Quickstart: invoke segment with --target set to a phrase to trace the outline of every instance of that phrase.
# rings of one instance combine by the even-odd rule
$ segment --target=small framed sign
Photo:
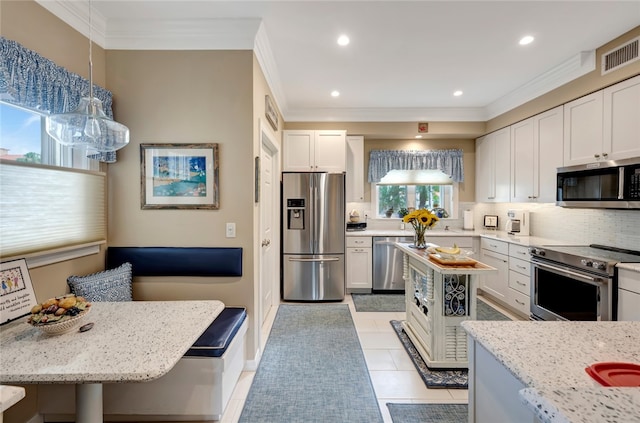
[[[484,218],[484,227],[486,228],[497,229],[498,227],[498,216],[496,215],[485,215]]]
[[[38,304],[37,303],[25,258],[17,260],[0,263],[0,325],[4,324],[30,314],[32,307]]]

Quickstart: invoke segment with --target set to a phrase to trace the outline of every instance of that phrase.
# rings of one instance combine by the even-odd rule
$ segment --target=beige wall
[[[109,166],[109,246],[243,247],[243,275],[239,277],[201,278],[138,278],[134,284],[134,298],[140,300],[199,299],[218,299],[229,305],[247,306],[250,321],[247,348],[249,359],[256,348],[257,333],[254,322],[254,243],[253,160],[254,156],[253,107],[253,51],[137,51],[111,50],[107,53],[107,85],[117,99],[119,120],[130,128],[131,144],[118,152],[118,162]],[[140,198],[140,147],[142,143],[162,144],[183,143],[219,143],[220,168],[220,208],[216,210],[142,210]],[[236,222],[237,238],[225,238],[226,222]]]
[[[87,39],[31,0],[12,1],[2,0],[0,4],[0,35],[17,42],[75,73],[88,77],[88,44]],[[71,275],[83,275],[104,269],[104,247],[99,254],[59,263],[30,269],[30,275],[37,300],[43,301],[51,297],[69,292],[66,282],[67,277]],[[8,423],[28,421],[36,412],[37,390],[33,385],[27,387],[27,397],[5,412],[4,421]],[[94,44],[93,55],[93,77],[96,84],[105,86],[105,55],[103,50]]]

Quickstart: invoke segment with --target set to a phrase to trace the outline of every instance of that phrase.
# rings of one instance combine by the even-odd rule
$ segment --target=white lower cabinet
[[[640,273],[625,269],[619,269],[618,274],[618,321],[640,321]]]
[[[530,257],[527,247],[516,244],[509,244],[509,276],[507,300],[507,304],[512,308],[521,314],[527,317],[530,315]]]
[[[487,275],[483,275],[481,285],[484,292],[501,301],[507,304],[508,292],[509,262],[508,251],[509,243],[492,239],[481,238],[481,252],[480,261],[488,265],[497,269],[497,273],[492,273]]]
[[[372,289],[372,237],[356,236],[346,236],[346,289],[348,293],[370,293]]]

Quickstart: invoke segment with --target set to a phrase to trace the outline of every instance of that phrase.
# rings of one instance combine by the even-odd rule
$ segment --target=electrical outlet
[[[226,223],[226,237],[229,238],[235,238],[236,236],[236,224],[234,223]]]

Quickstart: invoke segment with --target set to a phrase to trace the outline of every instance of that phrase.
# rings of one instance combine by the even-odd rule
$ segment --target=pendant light
[[[91,0],[89,0],[89,96],[81,98],[78,107],[72,112],[53,114],[49,115],[46,120],[46,132],[60,144],[74,148],[84,148],[93,153],[112,152],[124,147],[129,143],[129,130],[126,126],[115,121],[107,116],[104,112],[101,100],[93,96],[92,66],[92,13]]]

